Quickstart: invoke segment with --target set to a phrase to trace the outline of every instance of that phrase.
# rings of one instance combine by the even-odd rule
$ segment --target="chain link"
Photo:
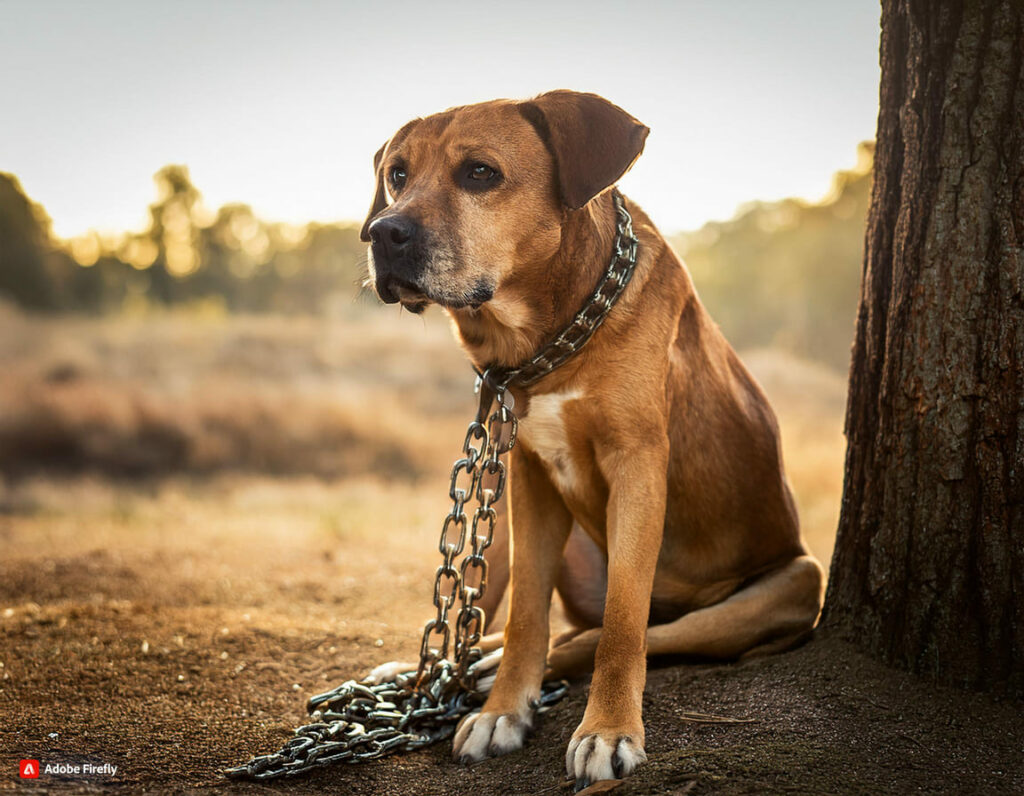
[[[295,729],[295,735],[276,753],[255,757],[246,764],[224,770],[227,777],[263,780],[296,775],[333,763],[357,763],[435,743],[451,736],[461,718],[481,706],[490,684],[484,686],[483,675],[493,674],[493,665],[477,647],[486,625],[484,610],[476,604],[486,591],[488,565],[484,553],[492,543],[497,505],[508,484],[504,456],[515,446],[518,424],[509,385],[528,386],[564,363],[583,347],[607,316],[629,282],[635,269],[638,242],[633,232],[631,218],[617,189],[612,191],[617,217],[615,249],[603,279],[570,325],[526,363],[514,369],[490,368],[477,373],[478,411],[465,436],[461,456],[452,467],[449,485],[450,510],[443,521],[438,546],[442,561],[435,574],[433,595],[434,615],[423,627],[418,668],[379,684],[349,681],[328,692],[310,698],[307,707],[314,722]],[[565,696],[567,682],[545,682],[535,708],[541,713]],[[453,629],[448,612],[458,604]],[[473,506],[471,522],[466,513],[467,505]]]

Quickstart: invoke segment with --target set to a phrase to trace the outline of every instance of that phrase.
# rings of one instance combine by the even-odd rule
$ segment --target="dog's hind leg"
[[[758,578],[720,603],[689,613],[671,623],[648,628],[649,654],[689,654],[720,659],[733,659],[755,654],[759,651],[779,651],[797,643],[813,629],[821,610],[824,576],[821,566],[813,557],[805,555],[794,559],[785,565]]]
[[[824,577],[820,564],[810,556],[801,556],[757,579],[722,602],[686,614],[673,622],[649,627],[647,633],[648,655],[689,655],[727,660],[781,651],[795,645],[812,630],[820,612]],[[548,677],[562,677],[577,675],[591,669],[601,630],[593,629],[581,633],[548,651]]]

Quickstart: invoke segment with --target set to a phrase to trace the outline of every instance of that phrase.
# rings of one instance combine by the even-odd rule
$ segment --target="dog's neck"
[[[499,289],[494,298],[478,309],[449,310],[458,337],[474,365],[479,369],[494,365],[514,367],[524,362],[569,324],[591,295],[608,265],[615,239],[615,213],[611,192],[606,192],[579,210],[567,213],[563,226],[559,250],[547,261],[523,265],[519,274],[513,276]],[[529,291],[517,284],[520,280],[533,286]],[[538,284],[544,284],[545,290],[536,290]]]

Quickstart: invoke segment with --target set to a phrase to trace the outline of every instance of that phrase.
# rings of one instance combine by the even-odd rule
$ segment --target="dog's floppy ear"
[[[376,153],[374,157],[374,167],[376,183],[375,195],[369,212],[360,233],[360,241],[369,242],[370,238],[368,231],[369,226],[375,216],[387,206],[387,202],[384,183],[384,176],[381,167],[381,162],[388,143],[387,141]]]
[[[563,204],[572,209],[578,209],[606,188],[614,184],[632,165],[642,152],[649,129],[621,108],[594,94],[560,90],[543,94],[519,105],[520,113],[531,123],[554,156],[558,183]]]

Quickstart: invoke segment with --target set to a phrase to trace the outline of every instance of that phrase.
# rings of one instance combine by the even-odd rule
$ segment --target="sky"
[[[644,154],[620,183],[664,231],[699,228],[705,221],[730,218],[743,202],[796,196],[816,200],[828,192],[832,173],[856,163],[856,144],[874,138],[878,97],[878,5],[868,0],[679,0],[675,2],[431,1],[345,2],[281,1],[0,0],[0,170],[16,174],[28,195],[47,209],[58,235],[67,238],[94,229],[107,233],[144,229],[147,205],[156,199],[152,175],[166,163],[186,164],[208,207],[243,201],[268,221],[361,221],[372,198],[372,154],[404,121],[450,107],[500,97],[524,98],[558,87],[599,93],[621,106],[652,128]]]

